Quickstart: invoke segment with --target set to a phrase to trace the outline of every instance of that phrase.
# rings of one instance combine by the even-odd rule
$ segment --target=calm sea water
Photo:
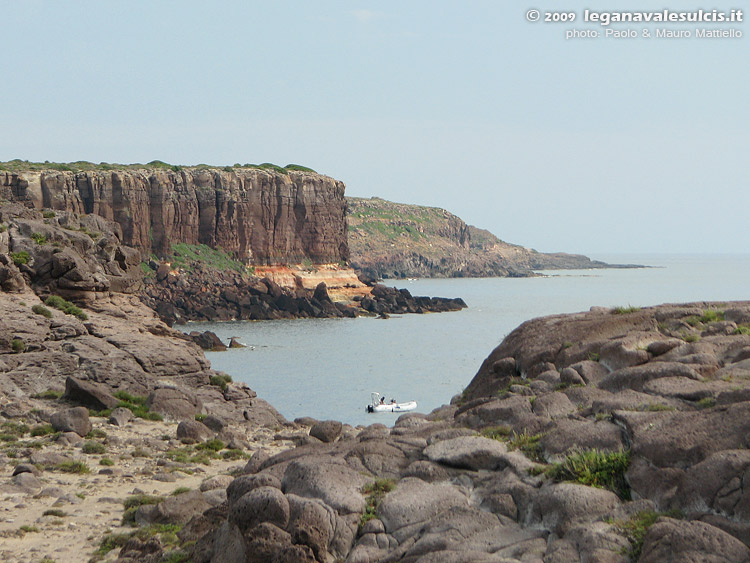
[[[412,294],[464,298],[470,308],[454,313],[394,316],[387,320],[369,318],[209,323],[194,323],[181,327],[186,330],[212,330],[225,341],[236,335],[248,348],[206,354],[213,366],[246,383],[290,420],[302,416],[338,420],[355,425],[379,422],[391,425],[399,415],[364,413],[372,390],[401,401],[417,400],[419,412],[427,412],[447,402],[469,383],[483,361],[503,338],[523,321],[543,315],[587,310],[592,306],[645,306],[669,302],[750,300],[750,255],[627,255],[595,256],[608,262],[645,264],[654,268],[621,270],[549,271],[548,277],[520,279],[494,278],[485,279],[393,280],[389,285],[408,288]]]

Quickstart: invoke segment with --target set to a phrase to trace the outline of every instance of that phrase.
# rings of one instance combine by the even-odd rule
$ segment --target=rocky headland
[[[463,561],[738,561],[750,559],[750,498],[742,485],[750,465],[750,302],[689,304],[595,310],[530,320],[515,330],[490,354],[463,393],[430,414],[405,413],[391,429],[381,424],[353,428],[335,421],[286,420],[247,387],[211,370],[196,345],[158,320],[130,291],[138,282],[112,225],[97,224],[99,238],[83,233],[65,213],[40,220],[38,212],[18,207],[3,209],[2,257],[0,415],[3,434],[0,462],[4,468],[3,558],[30,562],[40,559],[131,561],[308,561],[312,562]],[[79,262],[64,262],[76,243],[86,248]],[[63,295],[80,306],[77,310],[48,297]]]
[[[533,276],[535,271],[554,269],[583,269],[637,267],[633,265],[615,265],[593,260],[583,255],[560,253],[543,253],[521,246],[504,242],[488,231],[466,224],[463,220],[444,209],[391,202],[375,197],[368,199],[347,197],[350,261],[352,266],[366,275],[375,278],[450,277],[522,277]]]

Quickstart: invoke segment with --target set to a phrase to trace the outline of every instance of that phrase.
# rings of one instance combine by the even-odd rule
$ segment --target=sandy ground
[[[122,428],[112,425],[104,418],[91,418],[95,430],[103,431],[107,435],[94,440],[106,446],[105,454],[84,454],[81,443],[74,445],[61,445],[47,437],[42,449],[27,449],[26,445],[41,440],[27,434],[17,442],[2,444],[5,462],[0,467],[0,561],[34,563],[90,561],[107,533],[133,532],[133,527],[120,526],[124,510],[123,501],[133,494],[168,495],[179,488],[197,489],[204,480],[215,475],[226,474],[245,466],[246,460],[211,460],[210,465],[195,463],[182,464],[183,471],[165,457],[169,449],[185,447],[175,439],[177,423],[147,421],[135,419]],[[42,487],[25,491],[14,483],[13,472],[16,463],[28,462],[28,452],[61,452],[86,463],[90,469],[89,474],[73,474],[47,470],[37,477]],[[272,455],[294,446],[289,440],[274,440],[275,430],[250,427],[236,428],[245,434],[252,447],[243,453],[249,455],[262,447]],[[111,561],[116,558],[119,549],[115,549],[100,560]],[[109,458],[115,463],[110,468],[100,465],[101,458]],[[43,515],[47,510],[62,510],[65,516]],[[18,451],[16,460],[9,457],[14,451]]]

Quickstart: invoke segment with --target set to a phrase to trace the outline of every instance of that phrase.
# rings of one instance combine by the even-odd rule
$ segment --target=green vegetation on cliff
[[[180,268],[191,271],[195,263],[199,263],[208,268],[223,271],[231,270],[243,273],[247,273],[247,267],[240,262],[234,259],[231,255],[224,251],[219,249],[213,249],[204,244],[196,244],[176,243],[172,245],[172,254],[166,259],[171,263],[174,268]]]
[[[78,161],[66,163],[48,162],[32,162],[27,160],[16,159],[0,163],[0,171],[15,172],[40,171],[64,171],[76,173],[81,172],[96,171],[134,170],[153,169],[170,170],[176,172],[186,169],[221,169],[225,171],[230,171],[243,168],[269,170],[283,174],[287,174],[291,171],[298,171],[316,173],[313,169],[296,164],[288,164],[284,167],[270,163],[254,164],[247,163],[243,164],[236,163],[230,166],[200,164],[194,165],[174,165],[158,160],[154,160],[145,164],[137,163],[125,164],[101,162],[97,164],[86,161]]]

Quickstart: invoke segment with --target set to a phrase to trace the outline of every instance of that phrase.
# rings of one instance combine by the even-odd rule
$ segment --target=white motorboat
[[[370,413],[387,412],[404,412],[416,409],[417,405],[417,401],[410,401],[402,403],[398,403],[392,398],[390,403],[385,402],[385,397],[381,398],[380,394],[376,392],[371,392],[371,404],[366,406],[366,412]]]

